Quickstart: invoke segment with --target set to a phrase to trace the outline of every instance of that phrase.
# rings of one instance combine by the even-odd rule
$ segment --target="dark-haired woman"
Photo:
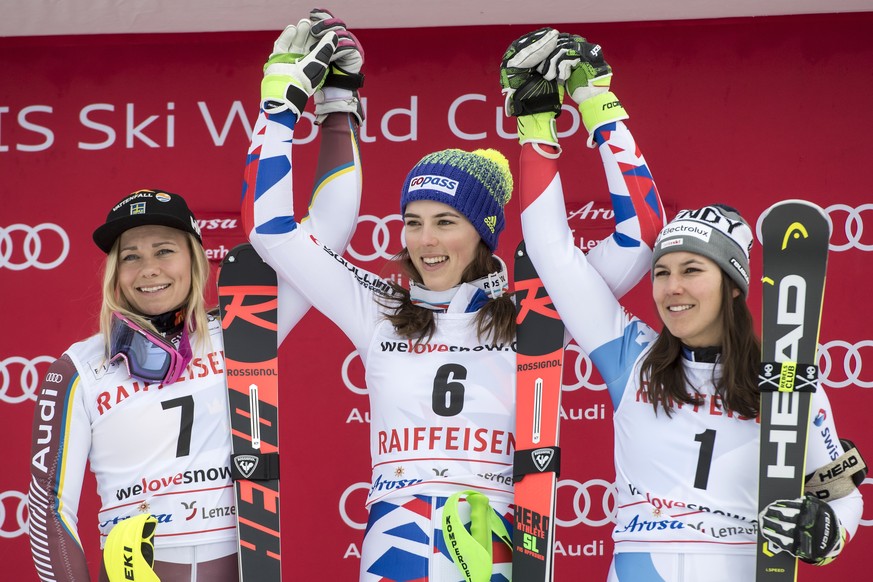
[[[683,211],[659,233],[652,257],[652,296],[664,328],[660,334],[625,311],[585,254],[575,247],[566,212],[553,149],[523,146],[521,172],[522,225],[528,252],[568,331],[600,371],[614,406],[616,501],[615,550],[608,582],[723,582],[755,579],[759,439],[757,379],[761,353],[746,300],[749,289],[749,253],[753,239],[752,230],[734,208],[718,205]],[[834,559],[857,529],[862,512],[862,498],[850,480],[842,495],[824,502],[813,496],[772,503],[763,522],[771,548],[787,551],[810,563],[822,564]],[[604,156],[631,154],[626,144],[623,107],[595,74],[604,71],[600,49],[578,37],[567,56],[581,62],[567,80],[567,93],[577,101],[587,128]],[[814,469],[828,466],[843,453],[826,393],[819,389],[813,397],[806,466]]]

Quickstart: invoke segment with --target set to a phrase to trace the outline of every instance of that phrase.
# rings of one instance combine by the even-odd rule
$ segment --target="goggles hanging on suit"
[[[123,359],[131,377],[150,383],[172,384],[180,378],[193,356],[188,335],[187,325],[184,324],[178,350],[170,341],[144,328],[115,311],[112,315],[110,330],[110,362]]]

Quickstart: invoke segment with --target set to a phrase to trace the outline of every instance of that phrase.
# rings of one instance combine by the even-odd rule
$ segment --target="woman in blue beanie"
[[[249,240],[270,265],[348,336],[363,361],[370,401],[372,477],[367,503],[370,515],[362,550],[361,580],[371,582],[390,580],[456,581],[462,572],[471,580],[511,579],[511,554],[515,389],[515,307],[510,297],[505,263],[494,254],[505,225],[504,208],[512,193],[513,181],[506,158],[493,148],[469,152],[453,148],[425,155],[410,171],[402,185],[400,203],[406,246],[396,258],[411,282],[407,288],[365,271],[300,230],[294,218],[291,164],[294,127],[310,91],[328,71],[332,47],[323,44],[281,68],[267,66],[262,92],[265,119],[262,131],[255,132],[249,154],[244,213],[252,218]],[[640,223],[660,222],[657,194],[650,180],[644,192],[630,191],[614,159],[609,170],[609,183],[620,182],[618,199],[623,200],[623,235],[607,240],[596,262],[622,294],[647,272],[650,250],[638,241]],[[485,529],[481,558],[454,560],[457,549],[472,541],[462,524],[471,521]],[[653,207],[641,201],[647,195],[655,196]],[[635,162],[642,173],[648,173],[640,157]],[[634,208],[642,208],[648,215],[637,218]]]

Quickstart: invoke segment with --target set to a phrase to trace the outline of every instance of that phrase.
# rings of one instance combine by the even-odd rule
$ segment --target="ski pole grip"
[[[273,452],[271,453],[249,454],[231,454],[231,478],[235,481],[239,480],[262,481],[279,479],[279,452]]]
[[[557,478],[560,474],[560,447],[555,446],[553,447],[542,447],[535,449],[531,449],[517,450],[514,455],[513,472],[513,478],[516,482],[522,480],[525,475],[532,474],[550,472],[554,472]]]
[[[759,390],[763,392],[815,392],[818,384],[818,367],[813,364],[800,364],[790,361],[781,362],[762,362],[758,380]]]

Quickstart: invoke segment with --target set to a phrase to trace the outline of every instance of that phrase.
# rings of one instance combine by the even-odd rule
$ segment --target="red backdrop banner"
[[[90,238],[112,204],[135,189],[153,187],[183,194],[200,219],[214,264],[241,239],[238,211],[248,137],[257,113],[261,67],[283,22],[274,32],[0,39],[0,277],[5,315],[0,350],[0,442],[8,443],[0,473],[0,558],[6,579],[36,580],[26,536],[29,443],[37,386],[49,363],[74,342],[96,332],[102,255]],[[873,459],[873,438],[865,411],[873,386],[869,288],[873,238],[873,198],[867,178],[873,129],[873,45],[866,40],[873,27],[873,13],[744,19],[556,26],[599,42],[615,71],[613,88],[630,113],[629,124],[646,156],[669,212],[716,202],[732,204],[754,225],[764,208],[784,198],[804,198],[825,207],[834,225],[819,361],[841,433]],[[507,45],[531,26],[472,27],[356,31],[366,49],[365,124],[360,134],[365,190],[358,226],[346,255],[367,269],[390,275],[384,260],[401,248],[400,187],[408,169],[426,153],[448,147],[501,149],[518,170],[514,123],[503,116],[497,66]],[[368,406],[360,359],[342,334],[318,313],[309,313],[281,347],[282,429],[283,562],[287,580],[301,580],[301,572],[331,573],[336,580],[356,580],[369,481]],[[559,486],[556,579],[605,579],[611,552],[612,411],[604,386],[585,355],[572,345],[566,354],[562,433],[564,465]],[[572,225],[582,248],[611,232],[608,194],[598,153],[587,148],[579,114],[568,105],[557,122],[564,149],[561,165]],[[295,190],[301,208],[312,187],[318,135],[309,112],[296,129]],[[827,571],[829,578],[869,573],[873,509],[868,508],[856,539]],[[78,525],[93,573],[99,566],[95,486],[88,477]],[[513,201],[498,253],[508,258],[520,238],[517,201]],[[649,322],[655,321],[646,284],[631,293],[631,308]],[[760,251],[752,251],[752,280],[760,280]],[[800,580],[816,579],[814,568],[803,566]],[[760,293],[752,290],[752,312],[760,312]]]

